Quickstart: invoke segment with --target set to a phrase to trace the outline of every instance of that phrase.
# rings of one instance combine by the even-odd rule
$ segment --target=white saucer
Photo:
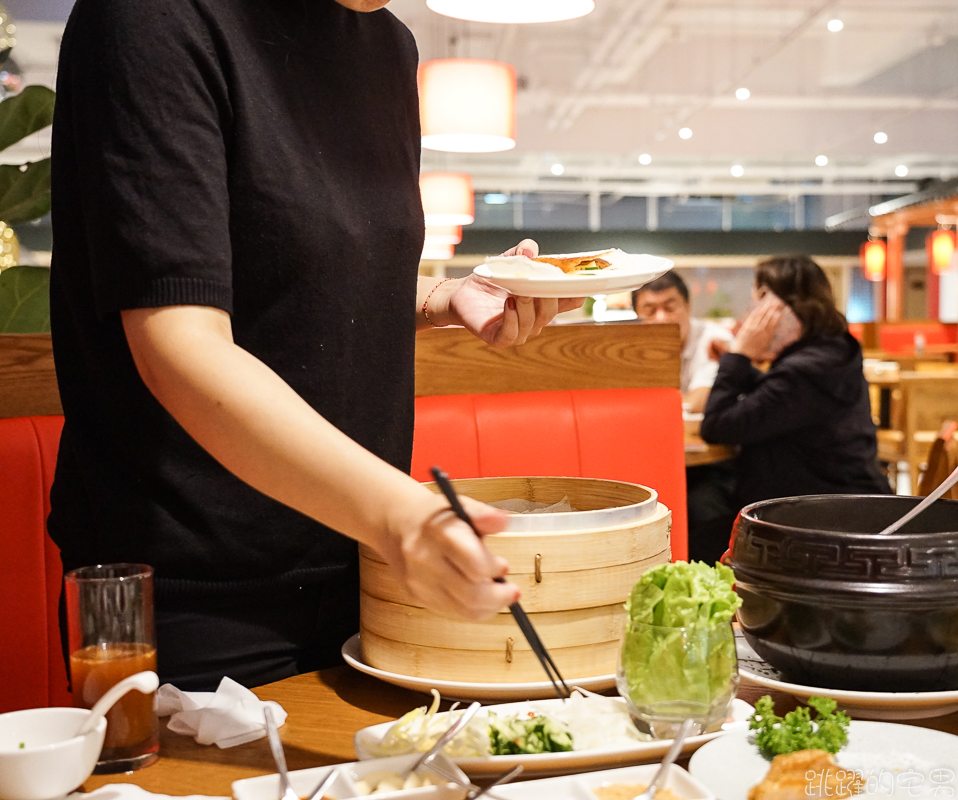
[[[555,689],[550,681],[520,683],[475,683],[448,681],[403,675],[374,668],[363,661],[359,633],[345,642],[341,650],[344,660],[352,667],[366,674],[395,685],[428,694],[432,688],[438,690],[445,699],[470,700],[530,700],[555,698]],[[574,686],[597,692],[615,687],[615,674],[586,678],[565,679],[570,688]]]
[[[769,689],[777,690],[803,700],[811,696],[826,696],[835,700],[841,708],[853,717],[863,719],[896,720],[921,719],[946,715],[958,710],[958,690],[927,692],[879,692],[832,689],[808,686],[786,682],[781,674],[754,652],[739,631],[736,636],[740,676]]]

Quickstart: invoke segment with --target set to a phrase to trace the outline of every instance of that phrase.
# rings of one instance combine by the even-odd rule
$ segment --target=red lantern
[[[884,280],[886,268],[886,243],[882,240],[870,240],[862,244],[860,251],[860,257],[863,274],[867,280],[875,282]]]
[[[951,260],[956,248],[956,235],[955,231],[944,229],[939,229],[931,232],[926,239],[926,247],[929,265],[933,273],[939,275],[950,267]]]

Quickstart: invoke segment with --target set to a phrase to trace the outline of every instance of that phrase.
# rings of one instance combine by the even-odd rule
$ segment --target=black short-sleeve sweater
[[[411,33],[389,12],[355,13],[330,0],[78,0],[65,30],[60,57],[52,150],[54,247],[51,295],[54,352],[65,420],[51,500],[50,530],[68,568],[95,562],[143,561],[155,567],[158,584],[183,592],[204,592],[256,584],[299,583],[336,573],[355,560],[355,543],[250,488],[214,461],[164,410],[140,380],[121,327],[120,310],[186,304],[211,306],[230,312],[235,342],[270,366],[317,411],[356,441],[398,468],[408,470],[412,441],[416,274],[424,227],[418,185],[420,147],[416,77],[417,53]]]

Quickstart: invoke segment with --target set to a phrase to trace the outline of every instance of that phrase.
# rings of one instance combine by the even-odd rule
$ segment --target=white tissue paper
[[[164,684],[158,689],[156,697],[157,715],[161,717],[170,716],[168,727],[172,732],[192,736],[199,745],[215,744],[221,748],[228,748],[266,736],[264,709],[268,704],[273,710],[273,714],[278,726],[283,726],[287,717],[285,710],[275,701],[260,701],[254,693],[228,677],[224,677],[215,692],[184,692],[170,684]]]
[[[566,495],[559,501],[552,504],[527,500],[522,498],[514,498],[498,501],[487,502],[487,504],[499,509],[515,514],[563,513],[573,512],[577,510],[571,506]]]

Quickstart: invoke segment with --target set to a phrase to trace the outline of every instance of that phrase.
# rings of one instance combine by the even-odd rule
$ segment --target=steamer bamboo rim
[[[576,477],[515,476],[455,479],[451,481],[458,493],[486,503],[516,498],[537,502],[557,503],[567,496],[571,505],[579,510],[570,512],[511,514],[508,527],[497,536],[513,533],[579,531],[586,529],[608,528],[639,522],[655,515],[658,505],[658,494],[654,489],[640,484],[608,479]],[[435,493],[440,494],[439,487],[433,482],[423,484]]]

